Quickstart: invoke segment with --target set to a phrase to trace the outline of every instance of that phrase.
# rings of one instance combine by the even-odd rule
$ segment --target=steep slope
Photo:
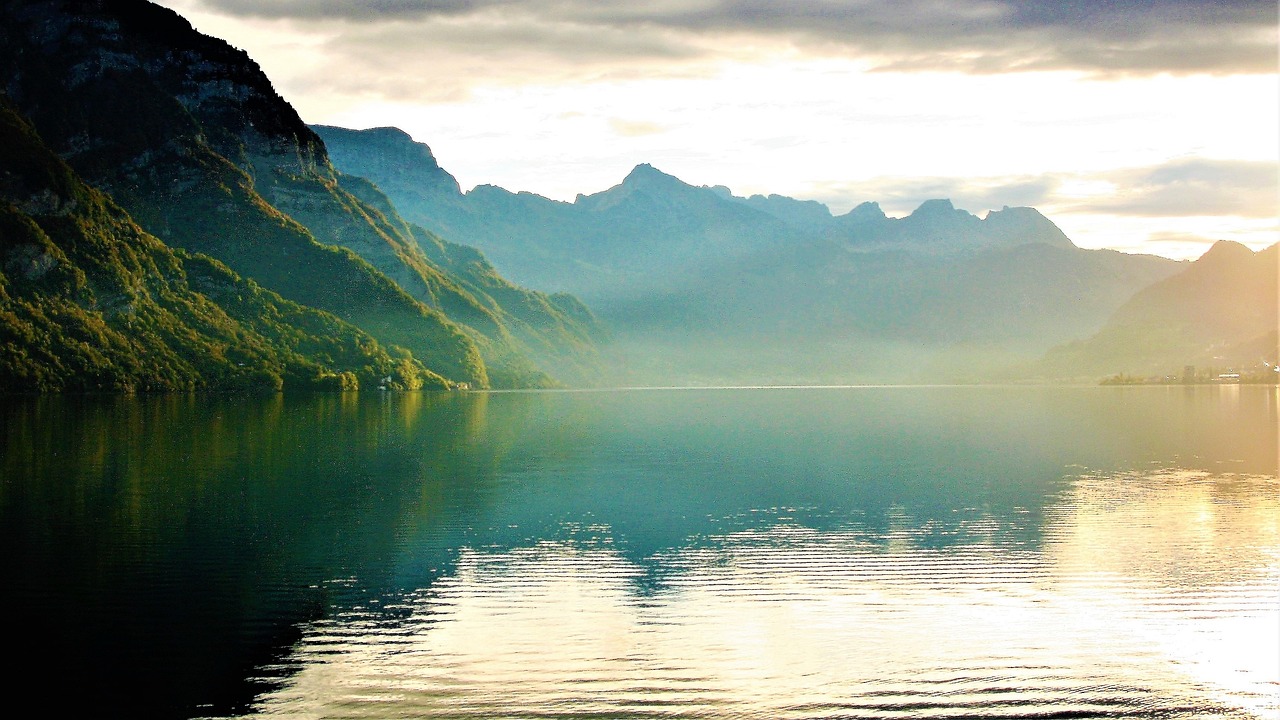
[[[1277,275],[1280,270],[1280,246],[1274,245],[1257,253],[1235,242],[1220,241],[1184,271],[1140,291],[1116,311],[1104,328],[1088,339],[1056,348],[1048,354],[1040,370],[1046,374],[1104,374],[1181,375],[1185,365],[1249,371],[1276,366],[1280,350],[1277,346]]]
[[[142,230],[111,199],[85,185],[65,163],[45,147],[31,126],[0,98],[0,310],[0,393],[74,390],[115,391],[215,389],[275,390],[289,388],[343,389],[384,384],[402,388],[445,387],[447,383],[405,354],[393,357],[370,336],[331,315],[300,306],[243,279],[216,260],[173,250]]]
[[[384,127],[365,130],[356,130],[324,125],[312,125],[312,129],[324,140],[331,159],[335,166],[350,174],[376,179],[376,184],[407,209],[422,203],[447,203],[452,199],[461,210],[463,195],[456,178],[442,168],[427,145],[415,142],[405,131],[392,127]]]
[[[411,239],[405,245],[405,262],[423,268],[424,301],[448,314],[470,331],[486,358],[498,359],[491,370],[496,384],[511,387],[533,386],[543,382],[540,368],[545,368],[557,378],[577,385],[597,382],[602,371],[598,344],[607,340],[607,333],[591,311],[573,296],[562,293],[550,295],[517,286],[502,276],[477,249],[446,241],[434,233],[404,220],[384,193],[365,178],[339,174],[340,186],[371,208],[377,221],[400,237]]]
[[[275,92],[262,72],[244,53],[198,33],[176,14],[140,0],[74,1],[4,3],[0,67],[6,71],[6,89],[37,126],[48,143],[93,184],[113,194],[147,230],[182,248],[209,254],[291,299],[333,312],[387,342],[403,346],[451,379],[484,386],[492,379],[500,385],[543,385],[552,382],[484,312],[472,313],[479,327],[451,317],[437,290],[451,285],[455,295],[468,293],[425,256],[403,225],[349,192],[329,163],[323,143]],[[455,305],[481,308],[483,299],[455,297]]]
[[[0,56],[9,95],[37,127],[45,142],[91,184],[110,193],[147,230],[172,245],[211,256],[291,300],[332,313],[370,332],[382,342],[403,346],[449,379],[483,385],[489,381],[477,349],[454,323],[412,299],[403,289],[350,251],[318,243],[308,230],[272,205],[258,191],[259,185],[277,187],[276,178],[309,177],[327,167],[322,144],[274,92],[256,65],[241,52],[196,32],[175,13],[139,0],[54,1],[3,4]]]
[[[323,237],[353,249],[385,271],[424,302],[478,332],[472,335],[491,365],[497,365],[498,385],[514,386],[544,384],[529,358],[558,378],[578,385],[599,379],[602,367],[597,345],[606,335],[602,326],[580,301],[564,293],[550,296],[509,283],[478,251],[452,243],[402,218],[397,205],[423,197],[462,198],[456,179],[440,168],[426,146],[413,143],[403,132],[390,127],[362,133],[318,126],[334,142],[333,159],[346,173],[338,173],[338,188],[364,204],[358,209],[379,231],[380,239],[354,232],[349,215],[317,212],[317,204],[283,199],[284,206],[311,228],[326,228]],[[369,143],[377,151],[352,155],[349,135]],[[397,189],[400,200],[393,203],[380,186]],[[378,187],[363,179],[367,176],[378,176]],[[373,166],[365,166],[357,158],[366,158]]]

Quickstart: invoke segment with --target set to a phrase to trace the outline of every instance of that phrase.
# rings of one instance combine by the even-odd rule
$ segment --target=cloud
[[[1224,215],[1253,218],[1273,218],[1277,216],[1280,181],[1276,164],[1271,162],[1192,158],[1178,160],[1152,167],[1116,170],[1097,176],[1115,185],[1115,193],[1089,198],[1072,206],[1071,211],[1152,217],[1179,217]]]
[[[625,137],[636,137],[660,134],[666,131],[666,127],[660,124],[652,122],[627,120],[619,118],[609,118],[608,123],[612,131],[618,135]]]
[[[1276,12],[1273,0],[1110,0],[808,0],[800,3],[771,0],[657,0],[645,3],[616,0],[198,0],[204,9],[228,15],[367,28],[383,25],[415,28],[426,35],[416,47],[440,41],[475,52],[517,50],[563,60],[596,62],[642,55],[659,58],[692,53],[713,55],[732,43],[778,43],[810,54],[864,58],[885,69],[939,69],[981,73],[1033,70],[1071,69],[1104,74],[1275,72]],[[472,30],[455,36],[442,36],[432,30],[448,26]]]
[[[278,20],[282,37],[292,34],[306,38],[316,60],[303,66],[273,57],[273,47],[263,53],[277,80],[300,96],[316,97],[326,95],[424,101],[454,101],[464,98],[477,86],[549,85],[646,77],[654,74],[666,77],[711,72],[699,69],[712,54],[689,38],[662,28],[636,34],[622,27],[598,26],[488,10],[471,14],[425,16],[416,20],[398,19],[360,23],[330,19]]]
[[[1217,239],[1198,234],[1174,231],[1157,231],[1149,234],[1147,242],[1172,245],[1188,245],[1200,248],[1213,244]]]
[[[1183,259],[1194,259],[1200,256],[1218,241],[1227,240],[1238,242],[1256,251],[1262,250],[1275,243],[1277,227],[1263,228],[1225,223],[1207,232],[1190,232],[1179,230],[1158,230],[1147,233],[1145,240],[1141,240],[1137,247],[1140,251]]]

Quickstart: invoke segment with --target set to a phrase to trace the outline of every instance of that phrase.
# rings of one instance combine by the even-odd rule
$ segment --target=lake
[[[65,713],[136,717],[441,718],[1205,718],[1280,717],[1280,482],[1277,477],[1277,387],[1233,386],[1155,387],[884,387],[275,396],[46,397],[4,400],[0,493],[0,564],[9,703]]]

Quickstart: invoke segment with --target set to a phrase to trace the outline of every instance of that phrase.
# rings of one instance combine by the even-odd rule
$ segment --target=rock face
[[[428,259],[413,234],[390,206],[379,210],[347,189],[357,181],[345,179],[331,165],[323,142],[274,91],[260,68],[241,51],[194,31],[179,15],[140,0],[6,2],[0,15],[0,67],[5,73],[5,91],[32,121],[47,144],[91,184],[111,194],[147,230],[173,246],[210,255],[289,299],[332,313],[366,330],[383,342],[402,347],[449,379],[474,385],[540,386],[551,381],[536,365],[522,339],[504,325],[502,303],[464,291],[458,281]],[[594,319],[549,312],[520,332],[539,341],[572,337],[578,366],[592,365]],[[449,315],[458,311],[469,314],[474,326]]]
[[[814,200],[800,201],[789,197],[773,194],[767,196],[758,194],[745,198],[732,195],[727,187],[717,186],[723,192],[722,197],[738,201],[781,220],[791,226],[801,230],[816,231],[830,223],[832,216],[828,207]]]
[[[30,117],[56,152],[74,157],[91,182],[121,174],[120,167],[143,170],[161,154],[188,150],[202,144],[255,175],[273,172],[292,173],[326,171],[327,160],[322,143],[272,87],[258,66],[242,51],[197,32],[176,13],[140,0],[52,0],[44,2],[5,2],[6,65],[14,71],[7,76],[6,91]]]

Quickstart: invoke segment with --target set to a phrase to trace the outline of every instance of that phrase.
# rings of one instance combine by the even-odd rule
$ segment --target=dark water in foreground
[[[301,718],[388,717],[488,718],[1280,717],[1280,482],[1277,478],[1277,388],[1226,386],[1102,388],[882,388],[274,397],[43,398],[0,405],[0,590],[8,703],[96,717],[193,717],[256,713]]]

